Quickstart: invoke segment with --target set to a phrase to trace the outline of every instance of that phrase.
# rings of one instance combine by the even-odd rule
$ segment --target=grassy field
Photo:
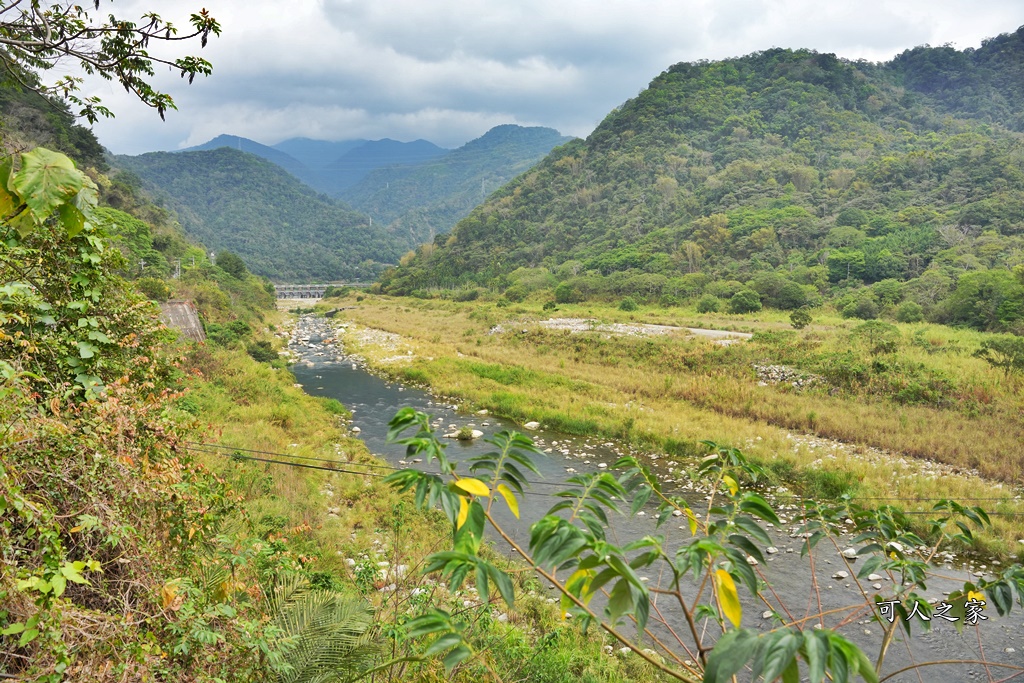
[[[343,421],[350,416],[339,402],[307,396],[286,369],[256,362],[242,351],[200,346],[191,349],[187,366],[197,374],[189,391],[178,402],[179,408],[194,415],[205,428],[204,443],[227,447],[194,446],[198,456],[229,482],[243,500],[244,513],[230,532],[239,538],[254,534],[270,545],[287,538],[286,550],[317,584],[362,596],[375,610],[377,626],[376,640],[384,646],[387,659],[414,645],[404,638],[403,623],[429,606],[443,607],[471,624],[472,641],[503,680],[562,681],[656,681],[655,672],[640,660],[606,655],[601,637],[582,635],[562,618],[531,573],[516,572],[517,606],[502,622],[497,617],[504,604],[481,605],[471,587],[451,592],[419,573],[427,554],[450,548],[451,526],[440,511],[417,511],[409,497],[395,493],[372,466],[385,464],[372,456],[360,440],[348,436]],[[440,681],[494,680],[479,659],[459,667],[448,680],[439,661],[397,668],[379,680]],[[227,457],[231,454],[319,465],[365,474],[299,468]],[[286,316],[277,312],[266,321],[273,325],[287,324]],[[508,565],[507,561],[492,556],[491,561]],[[270,338],[268,328],[259,335]]]
[[[844,493],[869,501],[884,500],[912,509],[927,509],[935,499],[950,498],[995,512],[993,534],[979,542],[995,553],[1024,557],[1024,507],[1019,486],[1024,479],[1024,407],[1020,378],[1005,375],[974,355],[985,335],[933,325],[866,324],[818,313],[810,327],[794,331],[784,313],[765,311],[751,315],[699,314],[688,308],[643,308],[629,313],[601,304],[560,305],[556,311],[543,311],[540,303],[500,307],[495,304],[365,296],[360,302],[348,297],[337,319],[401,335],[401,348],[375,346],[370,336],[350,333],[347,339],[378,368],[518,421],[537,420],[560,431],[618,438],[647,449],[683,456],[699,454],[703,438],[740,447],[808,496],[833,498]],[[592,318],[602,322],[638,322],[752,332],[753,339],[723,347],[706,339],[682,335],[659,337],[551,330],[536,323],[551,316]],[[792,375],[777,383],[756,365],[784,366]],[[793,377],[801,378],[805,386],[793,387]],[[340,301],[327,300],[322,306],[337,307]],[[412,350],[410,360],[395,360]],[[500,323],[504,332],[489,333]]]

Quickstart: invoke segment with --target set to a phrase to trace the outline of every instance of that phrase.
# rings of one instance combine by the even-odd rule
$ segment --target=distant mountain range
[[[389,139],[375,140],[354,140],[335,142],[298,138],[289,139],[273,146],[267,146],[247,138],[223,134],[203,144],[182,151],[206,151],[227,147],[257,155],[280,166],[312,188],[339,199],[345,191],[354,186],[368,174],[378,168],[397,165],[415,165],[444,155],[447,150],[422,139],[407,143]]]
[[[454,225],[489,195],[517,175],[528,170],[542,159],[555,147],[574,139],[549,128],[504,125],[495,127],[479,138],[428,162],[381,167],[365,174],[361,181],[343,192],[340,196],[354,207],[370,215],[397,236],[407,237],[413,244],[432,240],[436,234],[449,232]]]
[[[447,150],[424,140],[401,142],[389,139],[330,141],[294,138],[269,146],[247,138],[225,134],[182,152],[206,151],[227,147],[257,155],[279,166],[311,187],[366,213],[377,223],[390,226],[390,231],[410,244],[431,240],[437,234],[447,232],[474,207],[499,187],[538,162],[552,149],[573,139],[549,128],[500,125],[457,149]]]

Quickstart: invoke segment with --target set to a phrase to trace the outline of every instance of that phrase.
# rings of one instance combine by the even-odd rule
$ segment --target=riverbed
[[[455,461],[494,450],[484,439],[505,428],[527,432],[546,456],[536,460],[541,475],[520,507],[524,518],[517,521],[501,505],[498,520],[510,530],[514,538],[525,545],[530,524],[540,518],[556,500],[553,496],[573,474],[608,470],[622,454],[633,454],[646,459],[670,491],[675,486],[699,513],[705,494],[679,471],[692,464],[650,454],[634,453],[629,447],[613,442],[556,433],[542,428],[533,432],[495,416],[460,411],[458,402],[376,376],[356,357],[349,356],[337,342],[322,343],[335,337],[334,331],[322,317],[302,316],[292,334],[290,348],[299,360],[291,369],[307,393],[337,399],[353,412],[352,426],[371,451],[395,467],[427,465],[406,460],[405,448],[386,442],[387,423],[399,408],[410,406],[430,415],[440,434],[466,427],[481,431],[485,436],[471,441],[449,440],[448,454]],[[916,627],[910,639],[901,629],[888,654],[884,671],[893,671],[918,661],[961,659],[1024,665],[1024,616],[1018,608],[1009,618],[999,619],[991,607],[983,613],[989,619],[958,633],[952,624],[937,619],[931,634],[921,634]],[[766,555],[766,565],[757,566],[797,618],[817,609],[809,560],[800,557],[801,539],[789,524],[783,529],[767,528],[776,552]],[[823,541],[815,552],[815,577],[823,610],[839,609],[862,599],[858,583],[851,578],[859,565],[850,566],[831,544]],[[656,530],[651,508],[634,517],[612,517],[608,540],[618,543],[656,533],[666,535],[666,549],[670,552],[690,539],[689,529],[677,518]],[[871,658],[877,653],[883,634],[882,624],[865,607],[854,621],[845,625],[841,632],[862,646]],[[991,679],[979,665],[943,665],[926,668],[921,673],[936,683]],[[945,565],[929,583],[925,596],[935,601],[972,578],[969,569]],[[745,626],[767,630],[774,624],[764,605],[749,598],[741,587]],[[860,584],[871,594],[889,595],[893,581],[887,576]],[[918,674],[910,672],[888,680],[919,681]],[[992,669],[991,681],[1007,678],[996,669]],[[659,575],[645,576],[651,586],[658,586]],[[839,548],[850,547],[850,538],[843,538]],[[838,617],[824,622],[831,627],[838,621]]]

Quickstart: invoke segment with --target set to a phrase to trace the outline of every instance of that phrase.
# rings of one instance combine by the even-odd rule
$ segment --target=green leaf
[[[12,176],[10,184],[28,206],[35,219],[40,222],[46,219],[57,207],[66,202],[83,188],[86,176],[76,168],[73,162],[65,155],[42,148],[37,148],[21,155],[21,169]]]
[[[460,645],[455,648],[442,660],[445,668],[446,674],[450,674],[452,669],[461,662],[469,658],[472,654],[471,650],[466,645]]]
[[[457,633],[446,633],[441,636],[430,645],[424,653],[427,656],[432,656],[462,643],[462,636]]]
[[[814,629],[810,629],[804,633],[802,650],[808,666],[808,673],[809,683],[822,683],[825,676],[825,668],[829,648],[827,635]]]
[[[703,683],[727,683],[733,675],[742,669],[751,657],[758,644],[758,637],[746,629],[738,629],[726,633],[717,641],[709,656],[703,679]]]
[[[92,344],[80,340],[77,345],[80,358],[85,359],[93,358],[99,349]]]
[[[786,631],[781,631],[771,639],[765,649],[763,675],[765,681],[772,681],[795,663],[795,656],[802,643],[802,638],[800,632]]]

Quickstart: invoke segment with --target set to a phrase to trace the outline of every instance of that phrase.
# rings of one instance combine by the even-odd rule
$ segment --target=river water
[[[460,413],[453,402],[377,376],[366,370],[358,358],[348,358],[339,347],[320,343],[335,334],[322,318],[301,317],[289,348],[301,358],[291,369],[308,394],[337,399],[353,412],[353,425],[369,450],[396,467],[427,465],[407,462],[404,447],[387,443],[387,423],[401,407],[411,406],[430,415],[441,434],[466,426],[483,431],[485,437],[471,441],[451,440],[446,452],[452,460],[463,460],[495,449],[483,439],[503,429],[527,430],[511,422],[489,415]],[[983,613],[989,619],[958,633],[951,623],[935,619],[930,634],[921,634],[917,623],[910,639],[901,628],[889,651],[883,672],[894,671],[915,662],[939,660],[982,660],[1024,666],[1024,615],[1019,608],[1007,618],[999,618],[992,606]],[[575,472],[595,472],[612,465],[628,448],[618,444],[540,430],[529,434],[547,455],[535,460],[542,477],[529,476],[537,481],[519,507],[523,518],[517,521],[503,505],[495,505],[499,521],[524,548],[528,542],[530,524],[543,516],[558,499],[551,496]],[[817,610],[809,561],[800,557],[800,538],[790,538],[787,530],[767,529],[779,551],[766,557],[768,564],[758,567],[797,618]],[[849,578],[833,578],[840,570],[852,573],[830,543],[823,541],[815,552],[815,571],[823,610],[839,609],[861,600],[858,584]],[[613,516],[608,534],[610,542],[621,543],[650,534],[665,534],[668,553],[691,537],[678,518],[656,530],[651,508],[639,517]],[[981,665],[935,665],[893,677],[890,681],[928,681],[932,683],[953,683],[1007,679],[1009,672],[992,667],[990,676]],[[863,647],[870,658],[877,654],[883,635],[882,625],[866,609],[840,632]],[[938,599],[970,578],[969,572],[946,566],[928,584],[927,596]],[[763,603],[753,601],[740,586],[745,626],[765,630],[772,628],[772,619],[762,618]],[[663,479],[672,480],[671,462],[662,459],[647,462]],[[684,492],[697,512],[703,502],[703,493]],[[674,629],[683,627],[681,615],[666,616]],[[660,577],[652,574],[645,578],[655,587]],[[884,577],[882,595],[893,583]],[[874,594],[869,582],[862,581],[863,588]]]

